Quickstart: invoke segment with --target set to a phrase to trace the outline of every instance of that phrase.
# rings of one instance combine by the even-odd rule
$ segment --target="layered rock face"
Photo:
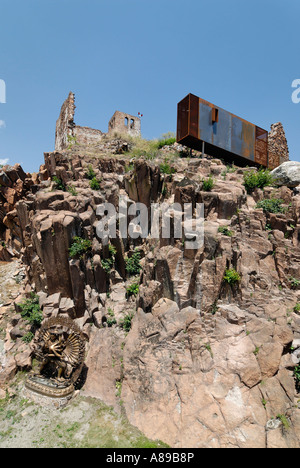
[[[16,210],[22,237],[22,260],[26,266],[27,290],[32,288],[39,296],[44,318],[61,314],[69,315],[80,325],[88,341],[87,379],[82,391],[86,394],[98,398],[120,410],[120,401],[129,420],[151,438],[162,440],[173,447],[262,447],[299,447],[300,422],[297,390],[293,373],[299,362],[300,348],[300,282],[299,218],[300,194],[284,186],[256,189],[249,195],[243,186],[245,169],[225,166],[219,159],[181,157],[176,146],[161,151],[155,160],[144,158],[131,159],[127,141],[111,141],[109,154],[104,157],[97,147],[75,145],[70,150],[45,154],[45,166],[41,172],[50,178],[17,203]],[[173,205],[170,215],[170,237],[159,236],[142,238],[121,235],[120,218],[116,225],[116,236],[106,245],[97,228],[102,217],[97,208],[109,202],[119,213],[121,196],[127,208],[140,201],[149,209],[153,203]],[[204,245],[197,249],[187,249],[187,243],[193,232],[191,226],[179,237],[175,235],[176,210],[189,203],[195,210],[197,203],[204,205]],[[280,199],[283,208],[279,214],[257,208],[259,201]],[[72,256],[69,250],[76,237],[90,242],[88,248],[79,255]],[[237,282],[224,281],[226,271],[239,273]],[[114,216],[107,223],[115,221]]]
[[[37,174],[26,174],[20,165],[16,164],[15,166],[5,166],[1,169],[0,176],[0,234],[1,238],[0,245],[0,260],[4,261],[8,261],[15,257],[19,257],[22,244],[22,234],[16,208],[17,202],[25,197],[30,192],[34,192],[36,187],[40,182],[39,178]]]

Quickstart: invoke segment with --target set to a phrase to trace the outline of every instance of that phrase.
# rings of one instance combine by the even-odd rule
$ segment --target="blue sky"
[[[27,172],[37,171],[44,160],[43,153],[54,149],[55,124],[62,104],[70,90],[76,94],[76,124],[107,131],[107,123],[116,109],[132,114],[143,113],[142,134],[147,139],[156,138],[169,131],[175,131],[177,104],[184,96],[191,92],[268,130],[271,124],[280,121],[284,124],[292,158],[300,161],[300,105],[292,102],[292,81],[300,79],[299,58],[300,47],[299,34],[300,8],[299,0],[121,0],[0,0],[0,78],[6,82],[6,104],[0,103],[0,159],[9,159],[11,165],[19,161]]]

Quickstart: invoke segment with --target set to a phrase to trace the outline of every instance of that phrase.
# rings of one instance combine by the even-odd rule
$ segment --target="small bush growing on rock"
[[[273,213],[277,214],[280,213],[284,213],[287,211],[287,207],[283,206],[284,201],[280,199],[276,199],[274,198],[272,199],[266,199],[261,201],[256,205],[256,209],[263,209],[265,213]]]
[[[39,298],[36,294],[32,293],[29,299],[27,299],[19,304],[19,307],[21,311],[20,313],[22,318],[28,322],[29,324],[39,327],[43,319],[42,311],[41,311],[39,303]]]
[[[203,191],[208,192],[210,192],[212,189],[214,185],[214,181],[212,177],[211,176],[207,179],[204,179],[202,182],[203,186],[202,187]]]
[[[115,318],[114,312],[110,307],[108,310],[108,317],[106,322],[108,327],[112,327],[112,326],[117,324],[117,322]]]
[[[129,332],[131,328],[131,323],[134,316],[134,313],[129,313],[131,314],[126,315],[122,321],[120,323],[121,326],[125,332]]]
[[[135,166],[133,165],[135,164],[131,163],[127,165],[125,165],[125,171],[126,173],[134,171]]]
[[[170,165],[166,160],[164,163],[160,164],[160,170],[162,174],[169,175],[173,175],[176,171],[176,169],[170,166]]]
[[[75,187],[73,186],[69,186],[68,185],[67,190],[72,196],[77,196],[78,194]]]
[[[31,332],[27,332],[22,338],[22,341],[27,344],[28,344],[33,340],[34,336],[35,335]]]
[[[293,277],[291,277],[290,279],[289,277],[290,284],[292,289],[298,289],[300,285],[300,280],[297,279]]]
[[[295,313],[300,313],[300,303],[297,303],[293,310],[294,310]]]
[[[286,415],[280,414],[279,413],[276,417],[276,419],[280,420],[285,430],[289,430],[290,428],[290,422]]]
[[[62,180],[56,176],[54,176],[53,175],[52,180],[55,184],[55,188],[58,190],[66,191],[66,188]]]
[[[218,228],[218,232],[219,232],[228,237],[232,237],[233,236],[233,232],[226,226],[221,226]]]
[[[109,244],[109,258],[105,259],[101,259],[101,263],[102,267],[108,275],[109,274],[110,274],[115,262],[115,256],[117,252],[116,248],[111,244]]]
[[[256,172],[252,171],[248,171],[244,173],[244,185],[246,190],[248,194],[250,194],[256,189],[254,188],[258,188],[262,189],[267,186],[274,185],[275,181],[275,180],[271,174],[270,170],[266,169],[260,169],[260,170]]]
[[[110,274],[113,267],[113,263],[114,263],[113,259],[109,258],[110,259],[101,259],[101,263],[102,267],[107,274]]]
[[[158,140],[147,140],[140,138],[141,137],[135,138],[131,137],[130,139],[131,141],[131,145],[130,143],[131,148],[129,152],[128,151],[128,155],[129,157],[137,159],[142,157],[148,160],[152,160],[158,157]]]
[[[132,255],[131,257],[130,257],[125,260],[126,264],[126,270],[129,274],[131,276],[135,276],[139,274],[142,268],[141,264],[140,263],[141,258],[140,253],[139,251],[135,251]]]
[[[117,252],[117,249],[111,244],[109,244],[109,252],[112,257],[116,257],[115,256]]]
[[[129,298],[133,296],[136,297],[138,295],[139,291],[139,284],[137,283],[133,283],[133,284],[127,287],[126,292],[126,297]]]
[[[300,365],[299,365],[294,368],[294,377],[297,391],[299,392],[300,390]]]
[[[100,183],[96,177],[94,177],[90,182],[90,186],[92,190],[96,190],[96,191],[100,190]]]
[[[69,254],[71,258],[82,258],[84,254],[90,251],[92,247],[92,241],[88,240],[77,236],[73,238],[71,246],[69,249]]]
[[[173,132],[169,132],[161,136],[158,142],[158,149],[160,149],[164,147],[165,146],[170,146],[176,143],[176,138],[174,133]]]
[[[91,164],[88,167],[87,174],[86,172],[86,177],[90,180],[91,180],[95,178],[96,178],[96,174]]]
[[[227,269],[225,273],[224,280],[227,283],[231,285],[233,285],[239,282],[240,282],[241,278],[239,273],[234,269]]]

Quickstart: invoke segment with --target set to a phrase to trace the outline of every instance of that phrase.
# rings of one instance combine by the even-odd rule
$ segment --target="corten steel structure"
[[[269,167],[268,148],[268,133],[267,131],[216,106],[192,94],[188,94],[178,105],[177,130],[177,142],[193,149],[201,151],[212,156],[243,165],[251,165]]]

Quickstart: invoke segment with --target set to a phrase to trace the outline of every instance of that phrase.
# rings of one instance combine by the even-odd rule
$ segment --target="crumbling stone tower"
[[[141,121],[139,117],[134,116],[118,111],[117,110],[109,122],[108,129],[108,133],[111,134],[113,133],[128,134],[132,136],[137,137],[141,136]]]
[[[282,123],[279,122],[271,125],[271,131],[269,132],[268,141],[269,163],[269,167],[273,168],[277,167],[283,163],[289,161],[289,150],[287,141],[284,129]]]
[[[67,99],[66,99],[61,108],[61,111],[58,119],[56,123],[55,142],[55,150],[60,151],[65,149],[68,145],[68,136],[73,136],[73,133],[75,125],[74,121],[75,109],[75,97],[74,93],[70,92]]]

